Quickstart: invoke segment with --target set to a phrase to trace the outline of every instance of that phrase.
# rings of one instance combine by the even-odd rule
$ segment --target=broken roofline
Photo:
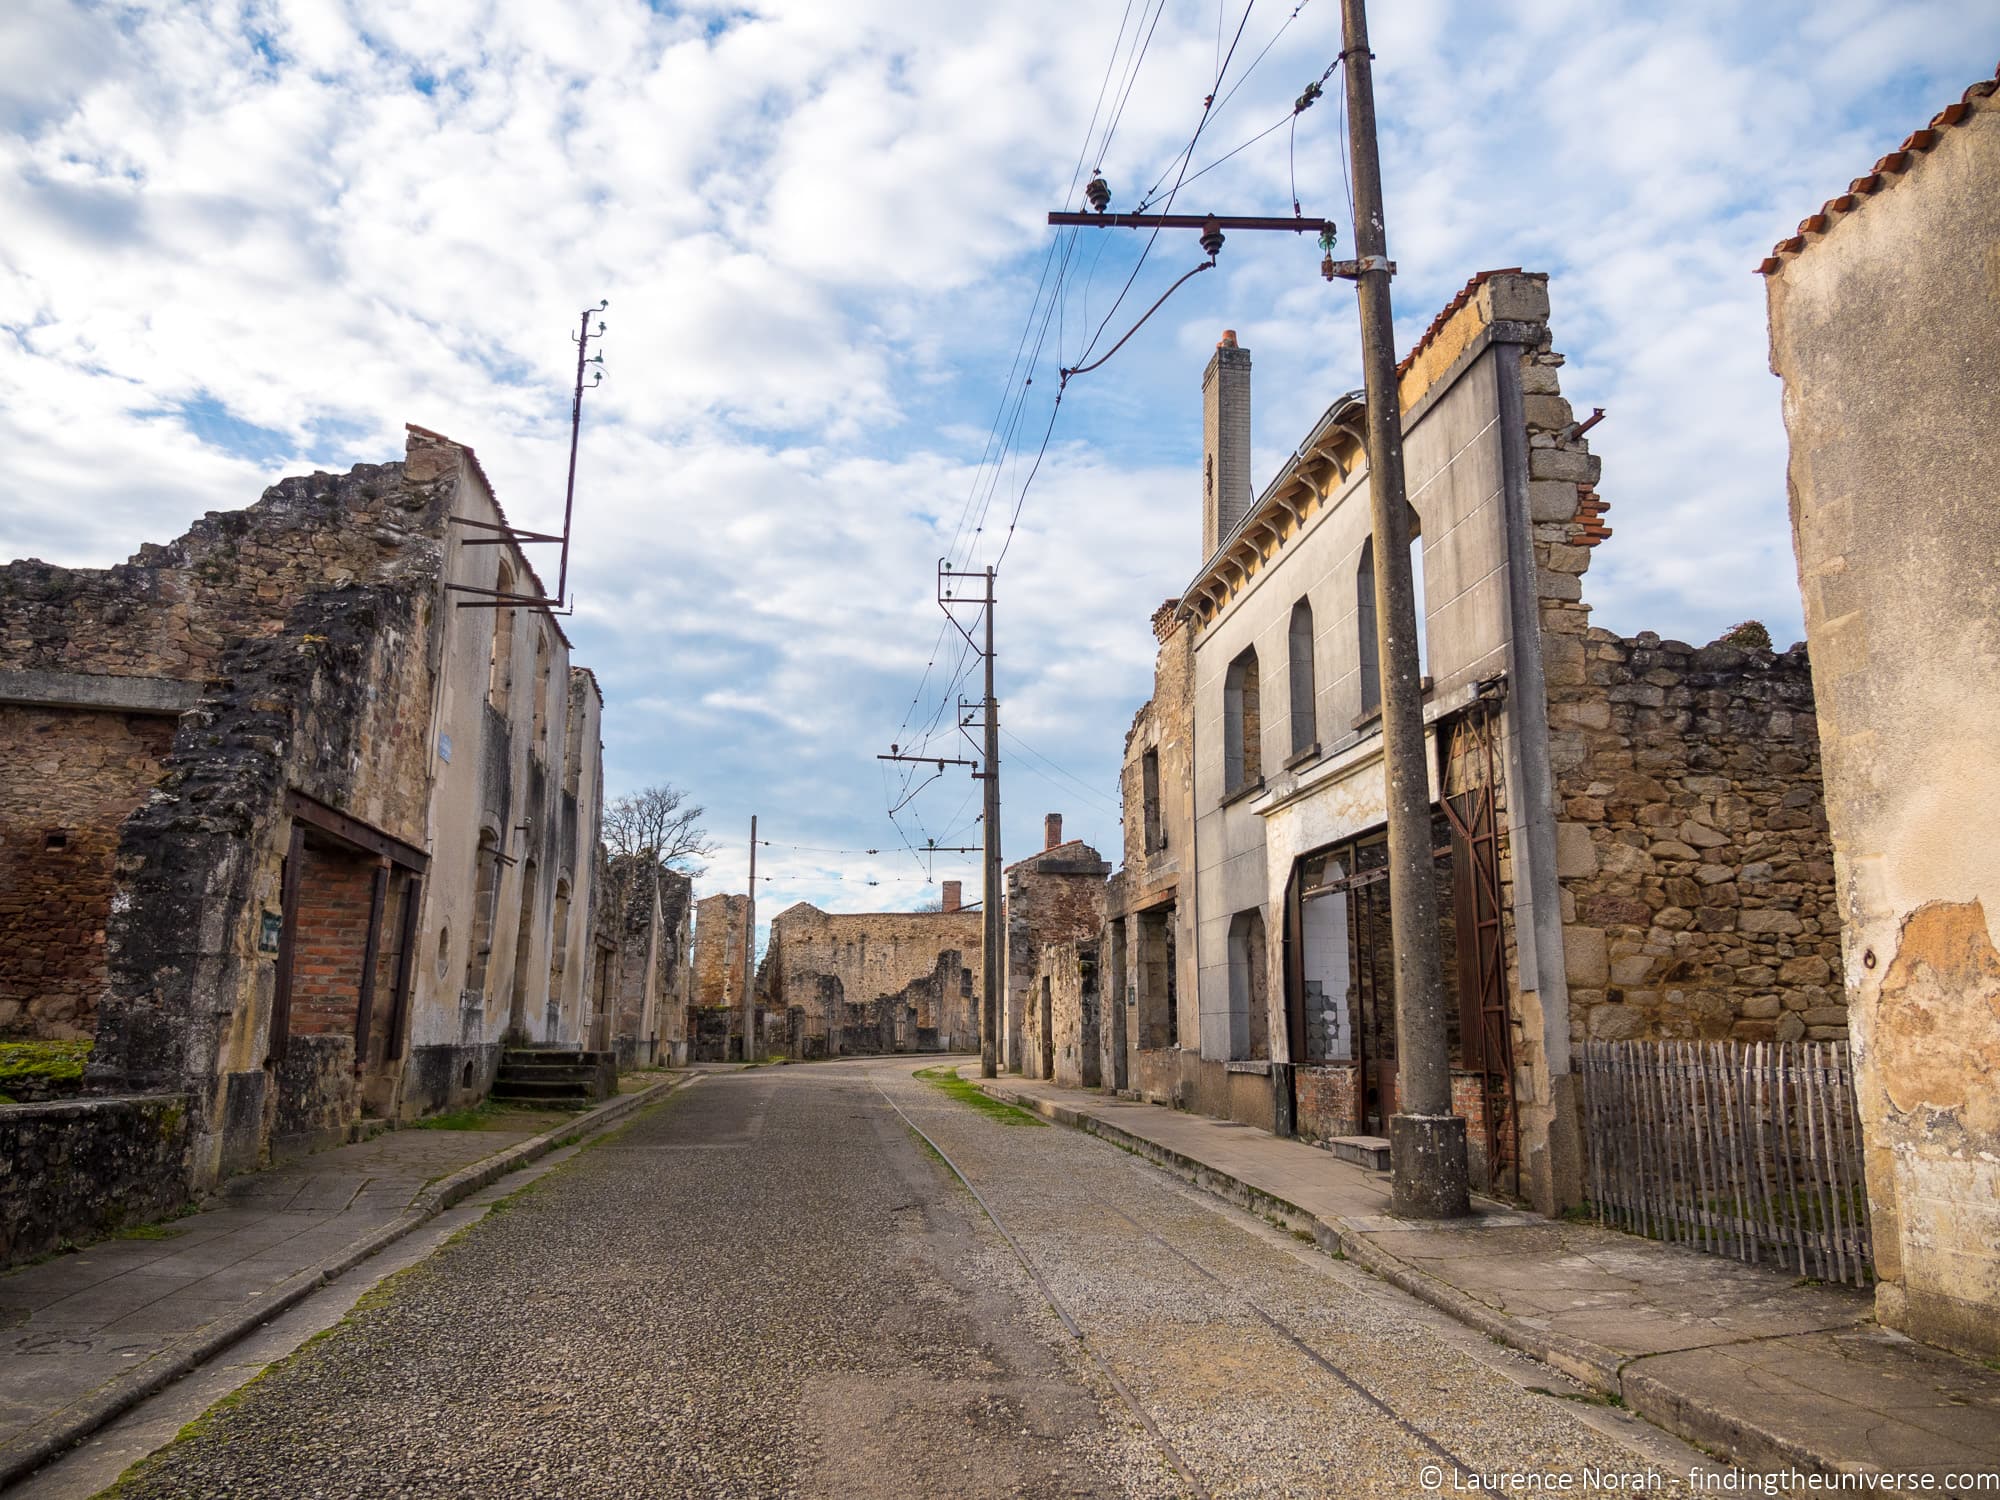
[[[1339,470],[1340,484],[1366,470],[1365,394],[1354,389],[1335,399],[1242,519],[1219,544],[1181,594],[1174,611],[1177,619],[1194,619],[1212,598],[1217,613],[1236,590],[1222,574],[1233,566],[1247,581],[1250,569],[1234,562],[1232,555],[1242,548],[1253,531],[1264,529],[1283,539],[1280,512],[1297,521],[1304,517],[1282,497],[1300,483],[1323,505],[1335,488],[1331,483],[1323,494],[1304,478],[1304,466],[1315,459],[1328,460]],[[1437,313],[1418,340],[1397,364],[1398,398],[1407,412],[1416,398],[1405,400],[1402,385],[1425,352],[1438,342],[1444,331],[1470,306],[1477,318],[1476,293],[1495,278],[1514,277],[1545,283],[1548,273],[1524,271],[1520,266],[1479,270]],[[1345,434],[1359,451],[1359,460],[1351,467],[1343,467],[1330,446],[1335,434]],[[1264,561],[1260,550],[1256,563],[1261,567]]]
[[[463,454],[468,465],[483,487],[502,526],[514,530],[498,496],[497,489],[484,469],[473,447],[434,430],[406,421],[405,432],[417,438],[443,444]],[[546,586],[519,544],[510,537],[506,544],[511,555],[520,565],[527,578],[533,582],[537,595],[545,601],[548,597]],[[565,647],[572,650],[574,646],[552,610],[543,605],[543,610]]]

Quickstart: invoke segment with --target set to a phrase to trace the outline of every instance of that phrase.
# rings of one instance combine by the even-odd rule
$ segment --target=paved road
[[[907,1058],[710,1076],[550,1173],[155,1459],[120,1496],[360,1497],[1422,1495],[1427,1465],[1447,1493],[1481,1475],[1548,1468],[1629,1472],[1646,1466],[1627,1443],[1638,1440],[1668,1473],[1683,1455],[1622,1416],[1527,1388],[1560,1381],[1473,1341],[1394,1291],[1265,1225],[1212,1203],[1112,1146],[1061,1128],[1002,1124],[914,1079]],[[1013,1243],[908,1128],[917,1125],[970,1179]]]

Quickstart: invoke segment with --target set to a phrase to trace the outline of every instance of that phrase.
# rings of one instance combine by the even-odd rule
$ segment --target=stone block
[[[1825,959],[1815,954],[1796,957],[1786,960],[1779,970],[1779,979],[1785,983],[1818,985],[1824,984],[1831,978],[1831,969]]]
[[[1699,849],[1706,849],[1718,847],[1729,842],[1727,835],[1706,824],[1691,819],[1682,823],[1679,832],[1680,840]]]
[[[1534,447],[1529,450],[1530,479],[1560,480],[1573,484],[1581,483],[1595,484],[1600,476],[1601,464],[1597,456],[1576,450],[1547,447]]]
[[[1652,975],[1656,962],[1652,957],[1640,954],[1619,957],[1611,961],[1609,968],[1610,983],[1627,988],[1644,984]]]
[[[1599,929],[1572,925],[1563,930],[1566,979],[1570,985],[1581,987],[1603,987],[1609,980],[1609,963],[1605,933]]]
[[[1575,823],[1561,822],[1556,827],[1556,857],[1558,878],[1584,878],[1595,874],[1598,869],[1598,855],[1588,827]]]
[[[1746,934],[1799,934],[1802,930],[1802,920],[1792,912],[1762,909],[1747,909],[1740,914],[1739,929]]]
[[[1559,431],[1571,425],[1575,419],[1570,403],[1558,394],[1547,393],[1523,394],[1523,413],[1528,427],[1549,431]]]
[[[1647,1016],[1640,1010],[1626,1004],[1605,1004],[1592,1009],[1588,1014],[1587,1029],[1591,1040],[1608,1041],[1635,1040],[1645,1035],[1647,1029]]]
[[[1774,1020],[1781,1014],[1782,1007],[1779,998],[1773,995],[1760,995],[1745,998],[1740,1004],[1740,1013],[1745,1019],[1764,1020]]]

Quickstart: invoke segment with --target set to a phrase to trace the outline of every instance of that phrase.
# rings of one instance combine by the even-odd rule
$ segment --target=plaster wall
[[[1992,730],[2000,720],[2000,514],[1992,491],[2000,402],[1991,346],[2000,273],[1992,206],[2000,197],[2000,110],[1989,82],[1968,91],[1959,122],[1936,121],[1931,146],[1886,159],[1876,189],[1767,264],[1772,368],[1783,379],[1791,516],[1815,684],[1842,939],[1841,969],[1854,1045],[1883,1324],[1990,1357],[2000,1353],[2000,964],[1994,919],[2000,911],[2000,789]]]

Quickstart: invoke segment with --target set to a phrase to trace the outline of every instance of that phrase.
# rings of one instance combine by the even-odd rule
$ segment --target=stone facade
[[[1550,687],[1563,818],[1557,831],[1573,1039],[1837,1040],[1846,1038],[1845,998],[1831,980],[1840,955],[1809,667],[1802,647],[1781,654],[1719,642],[1699,649],[1646,634],[1630,641],[1593,629],[1582,638],[1585,682]]]
[[[1844,920],[1838,978],[1851,1020],[1881,1323],[1989,1358],[2000,1356],[2000,973],[1994,916],[2000,912],[2000,786],[1992,727],[2000,721],[2000,518],[1992,481],[2000,435],[2000,380],[1994,379],[1994,203],[2000,200],[2000,92],[1992,79],[1974,86],[1808,220],[1766,260],[1772,370],[1781,377],[1790,452],[1790,509],[1823,747],[1837,910]]]
[[[976,911],[828,913],[801,901],[775,917],[758,977],[759,1000],[774,1016],[785,1015],[790,1056],[815,1057],[867,1051],[964,1050],[978,1047],[977,1001],[981,980],[981,915]]]
[[[191,1101],[176,1094],[0,1105],[0,1230],[0,1268],[16,1265],[76,1243],[173,1213],[190,1200]]]
[[[687,1011],[691,990],[692,878],[634,855],[607,859],[601,881],[600,970],[596,980],[594,1031],[599,1049],[614,1051],[620,1067],[678,1065],[687,1061]]]
[[[744,995],[744,965],[746,954],[746,933],[750,909],[748,896],[719,894],[695,902],[691,1005],[704,1008],[741,1008]]]
[[[1607,536],[1597,462],[1560,387],[1544,277],[1505,270],[1475,276],[1399,365],[1399,395],[1421,591],[1426,738],[1432,770],[1442,962],[1450,1006],[1454,1107],[1469,1119],[1475,1180],[1553,1212],[1579,1199],[1585,1153],[1569,1050],[1576,1039],[1840,1035],[1839,1004],[1826,980],[1833,922],[1810,681],[1803,653],[1688,646],[1591,630],[1581,579]],[[1337,399],[1156,624],[1156,697],[1135,720],[1123,764],[1124,868],[1112,882],[1103,956],[1113,997],[1098,1037],[1102,1077],[1133,1094],[1310,1139],[1382,1130],[1397,1106],[1394,970],[1389,947],[1373,552],[1362,399]]]
[[[1076,943],[1095,944],[1104,929],[1107,912],[1106,878],[1112,870],[1095,849],[1077,840],[1063,840],[1060,814],[1045,817],[1045,848],[1007,868],[1005,919],[1007,947],[1000,1051],[1006,1068],[1034,1077],[1049,1077],[1057,1052],[1080,1054],[1087,1028],[1090,1074],[1100,1075],[1095,950],[1089,958],[1091,1014],[1086,1017],[1076,1009]],[[1044,954],[1067,945],[1065,980],[1073,999],[1066,1023],[1050,1030],[1054,980],[1042,967]]]
[[[247,510],[208,514],[179,539],[107,570],[66,569],[31,560],[0,567],[0,733],[40,747],[11,774],[0,812],[0,919],[30,919],[59,898],[73,907],[62,924],[33,920],[41,970],[4,970],[10,1028],[92,1034],[89,1086],[98,1094],[156,1090],[187,1096],[187,1186],[346,1137],[363,1112],[394,1118],[480,1097],[507,1035],[560,1044],[581,1040],[587,945],[593,914],[601,697],[545,610],[456,607],[482,590],[541,590],[515,545],[466,547],[467,528],[506,525],[472,450],[412,428],[403,462],[284,479]],[[59,815],[28,830],[35,802]]]

